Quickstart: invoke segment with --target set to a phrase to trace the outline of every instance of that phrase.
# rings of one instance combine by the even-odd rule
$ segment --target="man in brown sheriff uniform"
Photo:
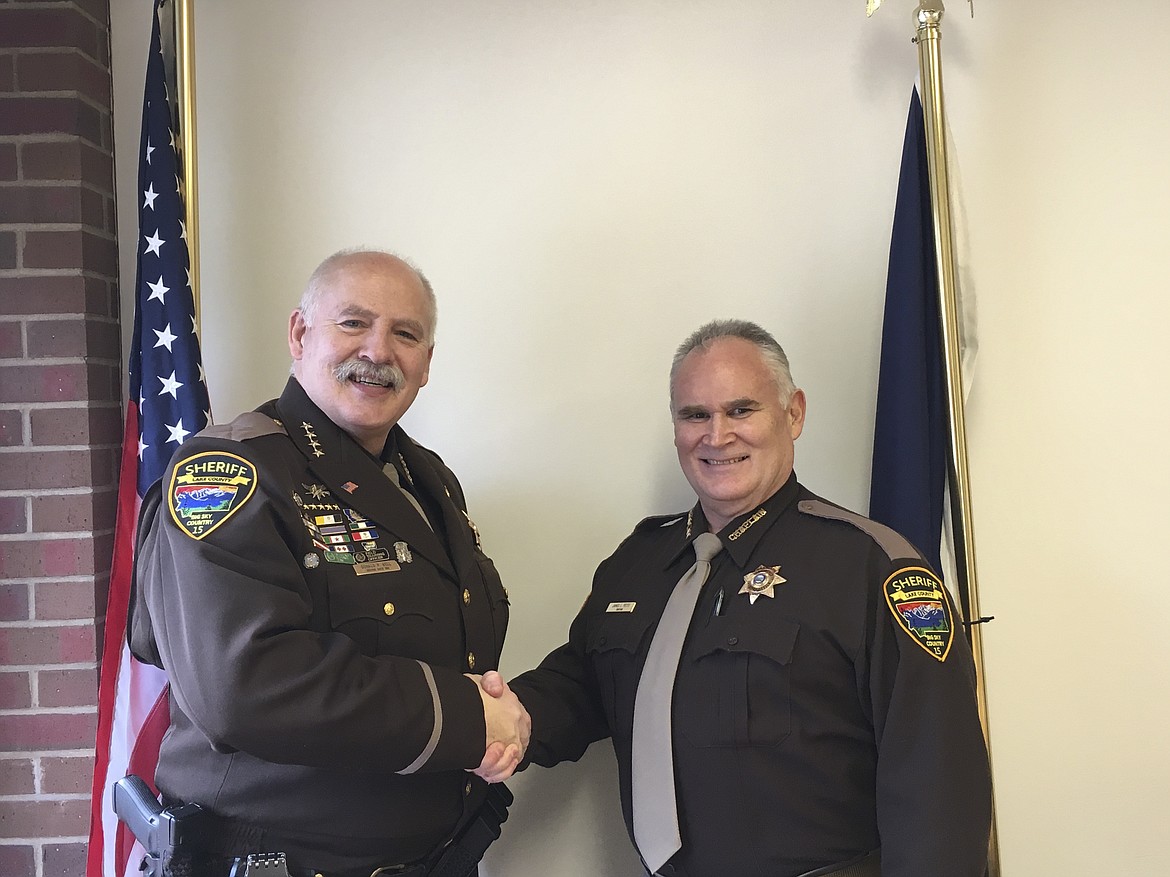
[[[617,756],[622,806],[629,833],[649,871],[674,877],[794,877],[798,875],[913,877],[981,877],[985,871],[991,810],[989,768],[978,716],[972,655],[947,591],[916,549],[897,533],[815,496],[795,479],[792,458],[805,418],[805,394],[794,387],[785,355],[772,336],[754,324],[730,320],[705,325],[678,349],[671,375],[671,407],[679,462],[699,501],[688,513],[645,520],[596,571],[591,593],[570,629],[568,642],[510,685],[533,716],[528,760],[546,766],[579,757],[591,742],[610,736]],[[659,646],[701,541],[711,543],[710,573],[675,626],[680,645],[667,662],[672,679],[647,683],[652,667],[664,663]],[[653,727],[652,700],[665,689],[665,741],[640,747],[640,726]],[[513,770],[500,747],[486,754],[480,774],[499,780]],[[495,672],[483,680],[492,692],[509,693]],[[666,801],[665,824],[645,815]],[[672,754],[661,769],[652,767],[663,749]]]
[[[171,726],[163,743],[156,778],[165,802],[193,802],[204,808],[199,831],[207,875],[243,874],[248,854],[284,852],[290,874],[367,875],[384,866],[409,875],[429,873],[440,850],[481,818],[488,785],[470,773],[493,741],[504,762],[517,761],[527,740],[527,716],[517,701],[484,696],[475,675],[497,666],[508,620],[507,595],[470,519],[458,481],[437,455],[413,442],[397,423],[428,379],[436,317],[433,292],[422,274],[395,256],[373,251],[345,251],[329,258],[316,270],[288,327],[294,373],[281,396],[227,425],[209,428],[182,446],[161,481],[157,502],[144,504],[137,572],[139,608],[131,636],[135,653],[164,665],[170,680]]]

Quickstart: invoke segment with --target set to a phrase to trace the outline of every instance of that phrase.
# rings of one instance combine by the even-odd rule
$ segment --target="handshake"
[[[523,758],[530,739],[531,719],[526,709],[497,671],[490,671],[481,675],[466,674],[477,684],[483,704],[486,730],[486,750],[480,766],[470,770],[490,783],[502,782],[511,776]]]

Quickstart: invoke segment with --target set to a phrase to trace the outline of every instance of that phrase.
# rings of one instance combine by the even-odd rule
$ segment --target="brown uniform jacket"
[[[978,716],[972,655],[948,596],[913,546],[894,531],[826,502],[802,487],[793,476],[775,495],[719,532],[723,548],[714,558],[683,647],[673,697],[673,748],[683,847],[662,872],[694,877],[789,877],[855,858],[881,846],[883,877],[983,877],[991,812],[989,766]],[[698,506],[690,514],[646,519],[596,571],[592,591],[571,627],[568,642],[510,685],[533,716],[528,759],[543,766],[578,757],[592,741],[610,735],[616,753],[623,811],[630,826],[631,734],[637,683],[661,613],[675,583],[695,560],[691,541],[708,527]]]
[[[154,643],[137,623],[131,637],[135,653],[150,660],[154,644],[171,681],[171,725],[162,746],[156,781],[166,797],[202,805],[220,816],[263,827],[291,857],[324,868],[412,861],[432,851],[482,800],[485,784],[463,770],[478,765],[484,752],[485,730],[480,695],[465,673],[497,668],[508,616],[507,595],[468,515],[458,482],[441,460],[395,427],[385,453],[401,469],[428,513],[434,532],[370,456],[326,417],[291,378],[281,397],[223,427],[212,427],[183,444],[161,481],[161,503],[144,505],[137,562],[138,615],[147,610]]]

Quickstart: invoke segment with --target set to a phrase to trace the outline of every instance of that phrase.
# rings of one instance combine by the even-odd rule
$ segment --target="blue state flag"
[[[870,517],[897,530],[921,550],[936,571],[943,575],[941,548],[949,452],[948,409],[929,178],[922,104],[916,88],[912,93],[903,149],[888,267],[871,478]]]

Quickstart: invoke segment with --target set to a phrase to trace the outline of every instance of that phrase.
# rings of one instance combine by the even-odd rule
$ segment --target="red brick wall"
[[[83,875],[96,718],[97,663],[114,528],[116,472],[121,427],[117,263],[114,225],[111,90],[107,0],[47,2],[0,1],[0,875]]]

